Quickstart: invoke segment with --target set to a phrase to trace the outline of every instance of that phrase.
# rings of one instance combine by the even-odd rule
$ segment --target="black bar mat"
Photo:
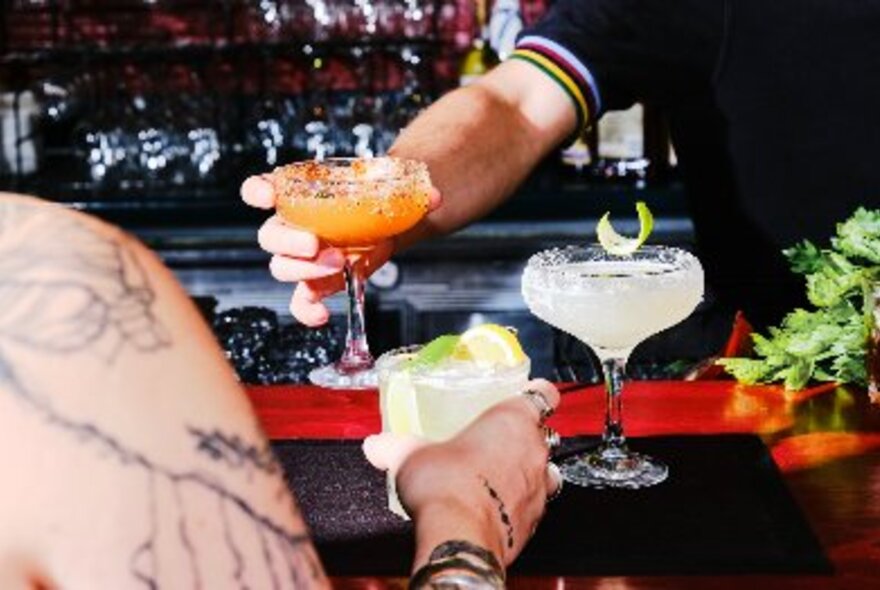
[[[630,446],[667,462],[671,471],[669,481],[643,490],[590,490],[567,485],[561,497],[551,504],[538,532],[510,571],[523,575],[665,575],[682,574],[831,573],[832,567],[786,487],[762,440],[750,435],[684,436],[635,439]],[[384,475],[374,470],[363,457],[359,441],[328,441],[298,440],[277,442],[273,445],[288,476],[288,483],[297,495],[325,566],[334,575],[408,575],[412,551],[411,526],[386,510]],[[596,439],[566,439],[565,451],[590,446]]]

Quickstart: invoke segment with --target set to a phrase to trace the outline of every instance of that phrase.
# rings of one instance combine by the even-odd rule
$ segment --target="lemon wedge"
[[[510,366],[518,365],[527,359],[525,354],[516,336],[511,330],[496,324],[483,324],[470,329],[462,334],[453,353],[454,358]]]
[[[419,415],[416,391],[409,370],[404,370],[392,374],[388,383],[385,400],[389,431],[395,434],[403,434],[424,435]]]
[[[597,237],[600,244],[606,251],[613,255],[624,256],[634,253],[647,239],[653,229],[653,216],[644,201],[638,201],[636,206],[640,227],[639,235],[634,238],[623,236],[616,232],[610,222],[610,212],[606,212],[599,221],[597,227]]]

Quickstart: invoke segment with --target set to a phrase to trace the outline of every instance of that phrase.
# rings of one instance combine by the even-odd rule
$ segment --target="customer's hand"
[[[365,452],[373,464],[396,474],[397,492],[416,524],[417,541],[416,566],[439,544],[449,539],[462,539],[479,544],[495,553],[507,565],[517,556],[533,533],[544,511],[547,497],[555,492],[560,483],[548,470],[548,450],[535,406],[524,396],[518,396],[493,407],[456,437],[444,443],[428,444],[416,438],[379,435],[367,439],[364,444]],[[553,407],[559,404],[559,394],[548,381],[535,380],[529,383],[529,388],[541,391]]]
[[[275,214],[265,222],[258,232],[258,240],[261,248],[273,255],[270,264],[270,271],[273,277],[282,282],[297,282],[290,304],[291,313],[303,324],[314,327],[326,323],[330,314],[322,299],[344,288],[342,270],[345,263],[345,257],[342,251],[324,244],[313,234],[285,223]],[[273,186],[268,175],[250,177],[243,182],[240,190],[242,198],[249,205],[263,209],[272,209],[276,206]],[[386,262],[394,252],[395,244],[393,238],[376,244],[373,249],[359,256],[356,263],[364,277],[368,277]],[[439,191],[434,190],[429,210],[436,209],[440,203]]]

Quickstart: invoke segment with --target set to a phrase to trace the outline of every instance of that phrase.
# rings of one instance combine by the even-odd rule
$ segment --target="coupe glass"
[[[377,385],[373,358],[369,351],[364,320],[364,281],[362,265],[356,263],[367,252],[381,241],[401,233],[415,225],[428,212],[431,184],[426,164],[418,161],[384,157],[371,159],[345,158],[298,162],[274,169],[272,179],[277,197],[277,212],[287,224],[313,232],[325,244],[339,248],[345,255],[344,273],[348,298],[348,327],[344,353],[336,363],[316,369],[310,373],[310,380],[315,384],[331,388],[369,388]]]
[[[547,250],[530,257],[522,279],[522,293],[532,313],[548,323],[574,336],[591,348],[602,362],[607,401],[604,431],[601,444],[596,450],[572,457],[561,465],[564,479],[575,484],[589,487],[642,488],[662,482],[669,475],[666,465],[649,457],[628,451],[624,434],[621,397],[627,359],[635,346],[647,338],[685,319],[701,301],[703,294],[703,270],[697,258],[684,250],[660,246],[643,246],[632,255],[623,257],[610,254],[598,245]]]

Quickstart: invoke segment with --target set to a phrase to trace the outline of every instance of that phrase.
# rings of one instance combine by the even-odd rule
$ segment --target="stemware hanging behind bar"
[[[166,221],[168,208],[187,212],[173,218],[225,224],[242,220],[237,191],[241,178],[264,172],[282,163],[309,158],[383,155],[399,131],[423,108],[453,84],[467,0],[225,0],[195,1],[97,0],[70,3],[39,0],[15,0],[0,8],[0,118],[25,121],[6,134],[4,153],[0,154],[0,187],[70,202],[118,221],[136,215]]]

